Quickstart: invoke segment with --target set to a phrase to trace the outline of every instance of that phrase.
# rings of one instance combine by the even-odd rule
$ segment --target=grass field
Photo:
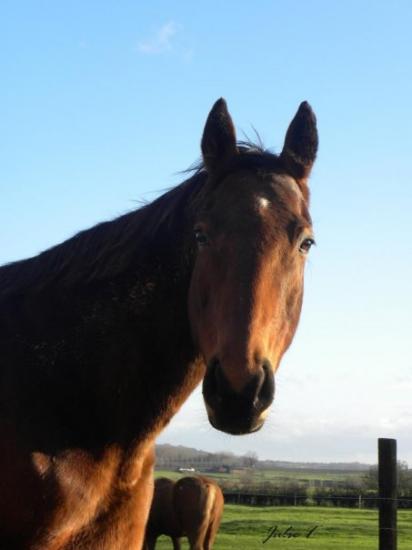
[[[246,473],[250,482],[257,484],[267,482],[282,484],[292,481],[297,482],[309,482],[317,480],[326,481],[342,481],[349,480],[353,481],[360,480],[364,472],[350,471],[346,472],[338,471],[331,471],[301,470],[273,469],[275,470],[248,470]],[[239,482],[245,477],[245,471],[241,472],[235,470],[231,473],[206,473],[207,477],[215,479],[218,481]],[[167,477],[171,479],[178,479],[185,475],[192,475],[194,474],[162,470],[155,470],[155,477]]]
[[[318,507],[255,507],[226,505],[220,530],[214,546],[216,550],[358,550],[376,550],[378,546],[378,513],[374,510],[366,510]],[[412,511],[398,511],[398,550],[412,550]],[[263,543],[268,534],[276,525],[278,533],[283,533],[290,525],[294,534],[299,535],[293,538],[273,537]],[[166,537],[160,537],[156,548],[163,550],[172,548],[171,540]],[[305,536],[307,531],[317,526],[310,539]],[[189,549],[184,538],[183,549]]]

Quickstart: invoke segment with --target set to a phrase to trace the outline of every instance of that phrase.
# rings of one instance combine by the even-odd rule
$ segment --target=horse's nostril
[[[263,360],[252,378],[242,387],[240,391],[234,389],[226,375],[218,358],[214,358],[208,363],[207,371],[203,383],[203,394],[209,407],[215,408],[220,406],[224,403],[231,414],[237,407],[249,408],[251,413],[255,414],[259,414],[269,407],[274,398],[274,376],[269,361]]]
[[[264,370],[263,365],[259,368],[258,374],[256,376],[256,380],[255,385],[256,383],[255,392],[255,396],[256,394],[255,401],[258,400],[263,386],[264,385],[267,374],[266,370],[265,369]]]
[[[218,359],[214,359],[211,363],[209,367],[210,371],[210,375],[213,380],[213,385],[216,393],[215,398],[221,399],[222,394],[227,390],[227,382],[224,375],[223,370],[220,363]]]
[[[227,433],[236,434],[252,433],[262,426],[264,418],[262,414],[270,405],[274,396],[274,376],[269,361],[261,360],[255,366],[253,374],[248,370],[244,369],[243,374],[246,379],[245,384],[238,388],[234,387],[229,377],[227,377],[223,366],[216,357],[208,363],[206,374],[203,381],[203,394],[210,422],[216,428]]]
[[[226,389],[227,383],[225,385],[225,380],[222,368],[218,359],[214,357],[209,363],[207,369],[206,375],[203,382],[203,393],[207,398],[210,405],[216,405],[222,402],[222,397]]]
[[[273,374],[271,366],[268,361],[263,361],[261,368],[261,373],[258,388],[256,393],[256,397],[254,403],[255,407],[261,410],[265,410],[269,406],[273,400],[275,388],[274,374]]]

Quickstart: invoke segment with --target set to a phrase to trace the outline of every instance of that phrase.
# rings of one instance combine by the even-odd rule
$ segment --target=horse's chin
[[[208,418],[210,423],[213,427],[219,431],[232,435],[245,435],[254,433],[260,430],[264,423],[264,419],[258,418],[255,420],[237,421],[233,421],[233,419],[217,418],[211,409],[207,405]]]

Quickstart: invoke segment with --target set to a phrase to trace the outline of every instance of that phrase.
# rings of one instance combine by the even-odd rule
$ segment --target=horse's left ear
[[[280,156],[284,164],[286,171],[296,179],[300,183],[304,184],[308,178],[312,167],[316,157],[318,146],[318,136],[316,122],[316,117],[309,104],[306,101],[301,103],[297,112],[290,125],[286,134],[284,146]]]
[[[205,126],[201,143],[202,154],[205,166],[207,170],[210,174],[216,174],[230,158],[237,154],[236,134],[232,119],[228,111],[226,101],[221,97],[214,105],[208,116]]]

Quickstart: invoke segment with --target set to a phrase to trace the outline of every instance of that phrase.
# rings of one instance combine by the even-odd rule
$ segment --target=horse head
[[[249,145],[237,144],[233,123],[224,100],[216,101],[207,119],[201,144],[207,180],[194,205],[192,237],[196,251],[189,292],[188,309],[192,333],[207,366],[203,384],[203,394],[209,419],[214,428],[232,434],[242,434],[257,431],[263,424],[275,393],[274,376],[283,355],[292,341],[301,311],[305,262],[314,239],[309,210],[308,178],[316,156],[318,141],[315,116],[307,102],[301,104],[287,131],[283,149],[279,157]]]

